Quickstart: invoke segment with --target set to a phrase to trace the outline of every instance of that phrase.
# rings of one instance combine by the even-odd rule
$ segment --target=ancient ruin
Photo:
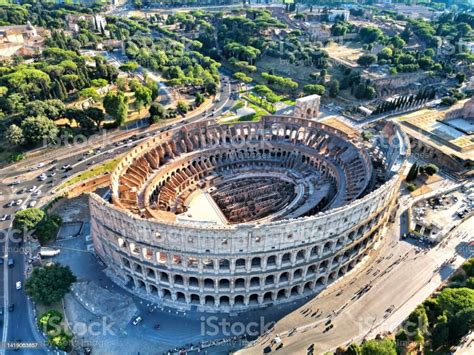
[[[380,236],[393,209],[401,180],[399,175],[409,151],[406,140],[397,125],[392,124],[377,137],[373,145],[364,144],[360,138],[326,124],[294,117],[265,116],[258,122],[219,124],[212,120],[193,123],[160,133],[132,149],[121,161],[111,175],[111,200],[107,201],[94,194],[90,196],[92,236],[97,254],[120,279],[142,297],[181,309],[195,308],[204,311],[230,311],[285,302],[316,293],[355,267],[365,256]]]

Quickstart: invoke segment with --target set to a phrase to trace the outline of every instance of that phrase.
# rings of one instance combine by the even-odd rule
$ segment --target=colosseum
[[[389,123],[369,145],[358,136],[317,121],[285,116],[264,116],[257,122],[220,124],[212,120],[193,123],[159,133],[133,148],[120,162],[110,176],[111,197],[107,200],[95,194],[90,195],[92,236],[96,252],[116,278],[143,298],[174,308],[214,312],[238,311],[282,303],[315,294],[355,267],[371,249],[379,238],[396,205],[402,170],[409,152],[403,135],[397,125]]]

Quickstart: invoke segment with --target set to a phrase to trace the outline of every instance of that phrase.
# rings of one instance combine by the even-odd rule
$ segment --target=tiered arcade
[[[317,292],[353,268],[367,253],[379,237],[395,203],[400,181],[397,171],[387,165],[382,149],[362,146],[335,128],[309,120],[279,116],[265,116],[259,122],[220,124],[210,121],[195,123],[161,133],[136,147],[125,156],[111,175],[112,204],[93,194],[90,199],[93,241],[98,254],[115,273],[141,296],[173,307],[185,309],[192,307],[205,311],[219,311],[240,310],[288,301]],[[202,195],[219,218],[211,221],[193,218],[193,200]]]

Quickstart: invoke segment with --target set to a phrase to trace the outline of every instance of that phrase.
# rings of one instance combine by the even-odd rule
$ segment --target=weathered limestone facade
[[[286,302],[318,292],[353,268],[368,252],[377,240],[394,207],[401,179],[396,173],[376,189],[369,189],[373,169],[369,154],[340,131],[317,122],[287,117],[268,116],[257,122],[228,125],[219,125],[211,121],[197,123],[162,133],[134,148],[121,162],[111,176],[112,204],[93,194],[90,197],[92,236],[97,253],[107,265],[142,297],[181,309],[195,308],[204,311],[236,311]],[[159,200],[162,193],[176,193],[172,197],[178,199],[185,190],[225,171],[241,174],[243,168],[269,167],[268,173],[273,173],[276,159],[291,177],[294,171],[310,167],[317,169],[326,166],[321,176],[327,177],[336,191],[317,212],[310,211],[290,219],[298,210],[289,211],[285,217],[260,223],[252,222],[222,225],[199,223],[181,223],[172,218],[176,212],[169,205],[149,202]],[[234,157],[226,170],[216,168],[225,161],[212,160],[202,161],[201,170],[184,169],[194,158],[194,152],[201,152],[205,155],[222,150],[228,152],[236,147],[237,141],[244,152]],[[171,182],[173,178],[184,181],[173,187],[180,192],[168,191],[162,182]],[[251,154],[251,147],[260,147],[257,142],[272,142]],[[287,164],[288,159],[299,164]]]

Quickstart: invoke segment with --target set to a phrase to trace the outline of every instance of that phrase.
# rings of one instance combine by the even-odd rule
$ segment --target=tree
[[[373,64],[377,61],[377,57],[375,55],[371,54],[364,54],[357,59],[357,62],[359,65],[367,67]]]
[[[197,93],[195,97],[195,104],[198,108],[205,100],[205,96],[201,93]]]
[[[351,343],[348,347],[346,351],[346,354],[351,355],[361,355],[362,353],[362,347],[355,343]]]
[[[466,288],[459,288],[455,289],[449,288],[444,288],[438,296],[439,306],[449,314],[453,316],[460,311],[470,308],[474,308],[474,290]]]
[[[339,81],[337,80],[332,80],[329,85],[329,96],[333,98],[337,97],[338,93],[339,95],[340,88]]]
[[[419,167],[417,163],[415,162],[411,167],[407,175],[406,180],[408,182],[413,181],[417,178],[419,171]]]
[[[155,103],[152,103],[149,109],[151,123],[156,123],[165,118],[166,116],[166,108],[162,105],[159,103],[153,102]]]
[[[434,164],[427,164],[423,166],[423,169],[424,173],[430,176],[432,176],[438,172],[439,170],[439,168]]]
[[[24,210],[15,213],[15,217],[13,223],[13,228],[24,231],[30,231],[34,230],[37,226],[43,219],[45,216],[45,212],[40,209],[36,208],[28,208]]]
[[[134,91],[135,97],[135,104],[136,108],[140,111],[143,106],[147,106],[151,103],[152,99],[152,90],[147,87],[140,84],[139,85],[135,87]]]
[[[85,88],[81,90],[80,90],[79,94],[82,98],[91,99],[95,102],[97,102],[100,100],[100,96],[98,93],[96,88],[90,87],[89,88]]]
[[[69,292],[70,286],[76,281],[76,277],[73,274],[68,266],[63,266],[59,264],[50,264],[48,265],[34,268],[30,277],[26,280],[25,287],[26,293],[36,302],[47,305],[53,304],[61,300],[65,294]]]
[[[304,86],[303,91],[308,94],[311,94],[324,95],[325,91],[325,87],[323,85],[313,84],[309,84]]]
[[[43,245],[55,238],[59,230],[62,220],[58,215],[50,215],[52,216],[45,215],[43,219],[38,223],[35,230],[34,235],[37,238],[41,245]]]
[[[188,112],[189,108],[188,104],[184,101],[180,100],[177,104],[177,111],[182,114],[186,114],[184,113]]]
[[[103,110],[99,108],[95,107],[90,107],[86,109],[85,108],[84,113],[88,118],[94,122],[97,127],[100,127],[101,123],[105,120],[105,116]]]
[[[108,114],[112,116],[118,125],[120,126],[125,123],[127,117],[128,111],[128,97],[122,92],[120,91],[116,93],[110,92],[104,97],[103,104],[105,110]]]
[[[25,138],[23,134],[23,130],[21,128],[14,124],[13,124],[8,127],[8,128],[5,133],[5,138],[8,142],[9,144],[13,146],[20,145],[24,144],[25,140]]]
[[[370,340],[366,342],[362,345],[362,355],[397,355],[396,346],[395,342],[390,339],[387,338],[379,340]]]
[[[55,141],[57,137],[59,130],[53,121],[44,116],[38,116],[36,117],[28,117],[22,121],[21,126],[25,139],[26,144],[32,145],[36,145],[41,142],[47,144]]]
[[[465,271],[467,276],[470,277],[474,277],[474,258],[471,258],[465,262],[462,266],[463,270]]]

